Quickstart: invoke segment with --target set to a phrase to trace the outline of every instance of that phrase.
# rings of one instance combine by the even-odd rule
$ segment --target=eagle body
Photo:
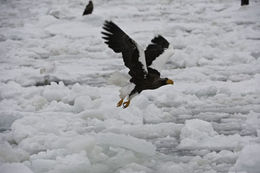
[[[120,91],[120,96],[121,100],[116,104],[119,106],[123,105],[124,108],[128,107],[132,98],[144,90],[152,89],[156,89],[162,86],[169,84],[173,84],[173,81],[167,78],[161,78],[159,71],[166,62],[174,53],[173,49],[169,43],[165,38],[160,35],[156,36],[151,40],[151,44],[149,44],[145,50],[138,44],[132,39],[122,30],[115,24],[111,21],[105,21],[103,28],[105,31],[102,32],[105,42],[114,52],[118,53],[122,53],[123,58],[125,66],[129,68],[129,73],[128,73],[131,77],[130,84],[124,87]],[[123,102],[126,97],[128,97],[128,101]]]
[[[135,85],[136,84],[131,83],[125,86],[120,89],[120,98],[122,99],[128,96],[131,96],[132,99],[134,94],[135,97],[135,95],[140,93],[144,90],[151,90],[156,89],[164,85],[168,79],[166,78],[155,80],[152,83],[149,81],[153,80],[153,77],[148,76],[145,80],[140,83]]]

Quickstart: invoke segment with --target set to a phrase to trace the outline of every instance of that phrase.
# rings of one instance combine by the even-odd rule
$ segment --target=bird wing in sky
[[[111,21],[105,21],[103,28],[106,31],[101,33],[104,35],[103,39],[105,39],[105,43],[115,52],[118,53],[122,53],[125,66],[129,68],[130,69],[129,73],[131,77],[133,78],[129,81],[137,84],[145,79],[147,74],[148,74],[145,57],[144,50],[132,39],[123,31],[115,24]]]
[[[89,1],[89,2],[86,6],[84,11],[82,15],[84,16],[85,15],[91,14],[93,12],[94,6],[92,1]]]
[[[149,72],[152,71],[156,70],[159,74],[159,71],[161,71],[163,67],[169,58],[170,57],[174,54],[174,50],[166,39],[160,35],[158,35],[151,40],[151,44],[148,45],[145,51],[146,62],[147,64],[148,70]],[[149,70],[149,69],[153,69],[154,70]]]

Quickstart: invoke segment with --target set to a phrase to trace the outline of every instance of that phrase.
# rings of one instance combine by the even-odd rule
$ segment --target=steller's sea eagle
[[[91,14],[93,12],[94,6],[92,0],[90,0],[88,4],[86,6],[84,11],[82,15],[84,16],[85,15]]]
[[[128,107],[132,98],[136,95],[140,93],[144,90],[151,89],[155,89],[168,84],[174,84],[174,82],[167,78],[161,78],[160,75],[159,68],[161,68],[163,64],[165,64],[168,58],[174,54],[173,46],[172,48],[169,43],[165,38],[160,35],[156,36],[152,39],[150,44],[147,46],[146,50],[143,49],[132,39],[114,23],[111,21],[105,21],[103,28],[106,31],[102,31],[103,37],[102,37],[107,45],[116,53],[122,53],[123,58],[125,66],[130,69],[129,74],[131,77],[130,81],[130,85],[123,87],[120,91],[120,96],[121,100],[117,104],[118,107],[123,104],[123,108]],[[123,102],[126,96],[128,101]]]

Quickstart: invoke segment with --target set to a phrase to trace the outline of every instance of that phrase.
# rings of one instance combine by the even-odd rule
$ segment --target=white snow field
[[[260,16],[260,0],[250,0],[250,5],[241,7],[239,0],[94,0],[94,12],[88,16],[82,16],[87,0],[0,0],[0,173],[260,173]],[[142,46],[146,46],[156,34],[161,34],[169,40],[175,49],[175,53],[167,63],[161,74],[175,81],[175,85],[162,87],[152,91],[144,91],[134,98],[127,109],[117,108],[116,105],[119,100],[119,90],[128,80],[123,78],[128,71],[124,65],[120,54],[116,54],[104,44],[101,33],[104,20],[112,20],[117,24]]]

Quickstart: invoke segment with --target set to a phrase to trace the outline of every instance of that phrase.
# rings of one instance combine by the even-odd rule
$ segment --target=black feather
[[[164,51],[166,49],[169,47],[169,43],[165,38],[160,35],[159,35],[155,37],[151,40],[152,43],[148,45],[145,51],[146,62],[147,66],[150,66],[155,59],[161,55]]]
[[[82,15],[84,16],[85,15],[91,14],[93,11],[94,6],[92,1],[90,0],[88,4],[86,6],[84,11]]]
[[[125,66],[129,68],[130,69],[129,74],[132,78],[131,77],[130,82],[132,82],[136,84],[137,85],[142,82],[147,74],[144,70],[143,68],[143,64],[139,61],[140,54],[137,47],[136,43],[123,31],[115,24],[111,21],[105,21],[103,28],[105,31],[101,32],[104,36],[105,37],[101,37],[105,40],[105,42],[114,52],[118,53],[122,53]]]
[[[152,43],[162,46],[164,49],[169,47],[169,43],[165,38],[160,35],[158,35],[158,36],[153,38],[151,41]]]

